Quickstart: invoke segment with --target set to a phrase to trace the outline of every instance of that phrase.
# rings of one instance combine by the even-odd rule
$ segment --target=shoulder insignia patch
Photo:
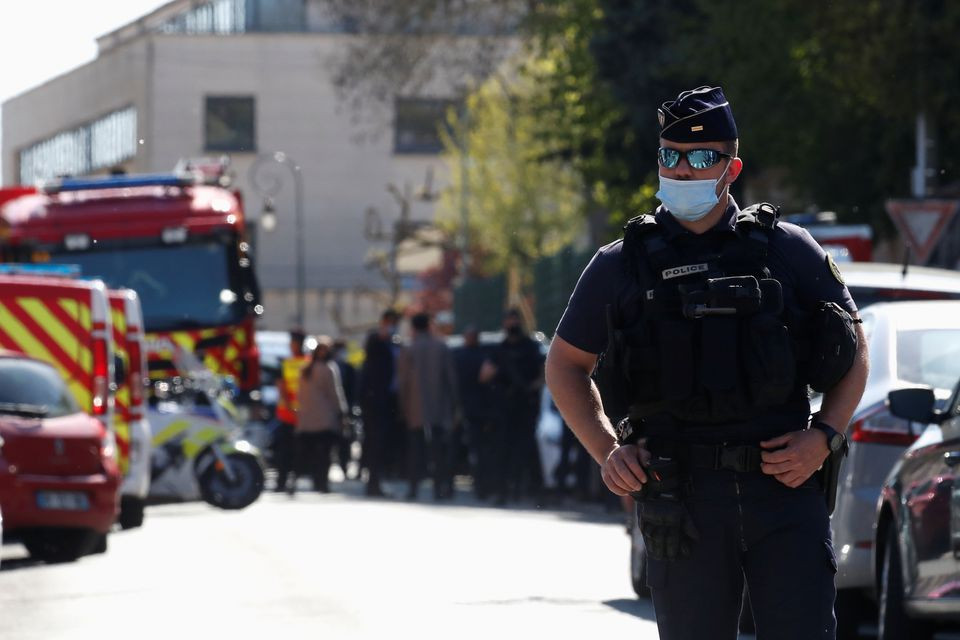
[[[834,278],[841,284],[845,285],[843,278],[839,269],[832,257],[829,253],[826,258],[829,269]]]

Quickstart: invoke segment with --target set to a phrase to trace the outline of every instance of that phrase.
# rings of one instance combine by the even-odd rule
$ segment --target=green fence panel
[[[479,279],[467,279],[454,290],[454,325],[456,333],[461,333],[466,326],[472,325],[483,331],[495,331],[501,329],[503,312],[507,293],[506,279],[503,275]]]
[[[593,251],[578,251],[569,246],[556,254],[539,260],[534,267],[534,285],[535,311],[537,322],[537,329],[544,332],[548,337],[552,336],[581,273],[592,257]]]

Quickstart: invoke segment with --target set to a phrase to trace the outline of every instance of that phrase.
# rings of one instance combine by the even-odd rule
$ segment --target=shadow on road
[[[48,563],[28,557],[16,557],[12,558],[4,558],[0,566],[0,572],[19,570],[48,566]]]
[[[648,599],[617,599],[602,602],[604,605],[623,613],[647,620],[652,621],[656,619],[652,602]]]

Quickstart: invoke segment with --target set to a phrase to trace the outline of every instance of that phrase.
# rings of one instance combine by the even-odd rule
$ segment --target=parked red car
[[[113,435],[99,420],[80,411],[64,380],[52,365],[18,354],[0,351],[0,507],[3,513],[4,538],[22,542],[33,558],[49,561],[70,561],[87,554],[106,551],[106,536],[117,516],[119,478]]]

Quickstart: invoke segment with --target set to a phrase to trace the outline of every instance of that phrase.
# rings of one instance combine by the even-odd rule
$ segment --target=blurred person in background
[[[408,498],[416,500],[426,451],[433,480],[433,496],[435,500],[450,499],[453,494],[452,458],[453,450],[453,433],[458,405],[458,387],[452,353],[444,341],[431,334],[430,315],[418,312],[411,320],[413,335],[411,344],[400,353],[397,371],[399,398],[406,422],[408,435],[407,456]]]
[[[492,376],[485,374],[485,366],[490,367],[490,351],[479,344],[479,331],[472,325],[463,330],[464,344],[453,352],[462,411],[462,423],[467,441],[468,457],[473,478],[473,486],[475,495],[482,500],[491,495],[495,476],[493,443],[494,423],[493,391],[490,384]]]
[[[329,470],[331,459],[331,451],[338,443],[343,423],[347,416],[348,408],[340,378],[339,369],[333,361],[332,349],[333,341],[329,336],[319,336],[310,362],[302,368],[298,396],[299,411],[297,429],[297,470],[311,475],[314,490],[324,493],[329,492]],[[293,494],[295,490],[295,475],[288,488],[288,493]]]
[[[492,380],[499,410],[496,455],[500,471],[497,475],[496,502],[503,505],[509,500],[516,500],[527,494],[539,500],[543,490],[543,478],[539,447],[536,440],[536,429],[540,407],[540,397],[544,383],[544,359],[538,343],[526,332],[520,310],[510,309],[505,313],[503,321],[504,339],[493,352]]]
[[[396,377],[396,355],[400,348],[397,333],[400,314],[392,308],[382,313],[377,329],[368,334],[365,344],[365,358],[361,369],[359,400],[362,414],[364,434],[363,441],[363,464],[367,470],[365,494],[369,496],[386,496],[381,485],[385,456],[385,447],[397,427],[398,413]]]
[[[357,381],[358,375],[355,367],[347,361],[347,345],[345,340],[341,338],[333,341],[333,361],[338,370],[348,409],[337,446],[337,460],[345,478],[349,477],[349,463],[351,459],[351,448],[356,436],[353,418],[353,410],[357,405]]]
[[[276,413],[279,424],[274,432],[272,445],[274,462],[277,472],[276,490],[281,492],[287,489],[289,477],[293,472],[296,459],[296,447],[295,432],[297,421],[297,402],[301,371],[306,362],[306,357],[302,354],[305,335],[302,329],[295,328],[290,331],[290,355],[281,362],[278,384],[279,395]]]
[[[586,450],[564,422],[560,450],[560,459],[554,471],[554,477],[558,493],[563,497],[571,493],[575,500],[586,500],[591,498],[591,475],[596,467]],[[572,487],[569,480],[572,474],[573,480]]]

